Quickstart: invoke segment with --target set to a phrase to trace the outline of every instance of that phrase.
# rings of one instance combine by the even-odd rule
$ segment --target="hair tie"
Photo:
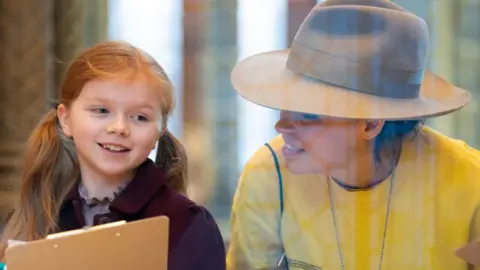
[[[59,102],[55,101],[50,101],[50,107],[53,109],[57,110],[60,104]]]

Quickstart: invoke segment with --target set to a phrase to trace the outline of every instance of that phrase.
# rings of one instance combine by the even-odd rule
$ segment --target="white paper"
[[[23,245],[27,243],[26,241],[12,240],[8,240],[7,247],[8,248],[10,248],[16,246]]]
[[[83,228],[83,229],[72,230],[54,234],[47,235],[46,239],[53,239],[61,237],[69,236],[77,234],[80,234],[87,231],[92,230],[103,229],[122,225],[126,223],[126,221],[117,221],[119,222],[114,222],[96,226]]]

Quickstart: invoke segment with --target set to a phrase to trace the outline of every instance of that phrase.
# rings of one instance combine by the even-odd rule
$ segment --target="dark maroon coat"
[[[167,187],[165,175],[161,172],[151,160],[147,160],[139,167],[136,175],[126,188],[117,196],[110,206],[111,213],[94,216],[94,225],[102,224],[121,220],[132,221],[162,215],[168,216],[170,220],[168,270],[226,270],[225,249],[222,237],[215,221],[209,211],[191,201],[187,198]],[[84,227],[85,223],[82,212],[82,203],[76,187],[68,195],[62,206],[59,217],[59,225],[60,231],[74,230]]]

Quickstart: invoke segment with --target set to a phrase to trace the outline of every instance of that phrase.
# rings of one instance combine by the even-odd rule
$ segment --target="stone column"
[[[237,182],[239,174],[237,163],[238,156],[237,143],[237,112],[238,96],[231,85],[230,74],[237,60],[236,17],[237,5],[236,0],[213,0],[213,7],[208,9],[209,13],[206,30],[207,35],[206,44],[206,52],[204,60],[204,78],[203,85],[208,94],[205,97],[205,107],[208,111],[207,115],[212,129],[211,145],[213,150],[213,155],[209,162],[215,161],[217,164],[215,172],[215,189],[214,206],[219,217],[228,219],[230,215],[233,192]]]
[[[52,88],[52,67],[51,63],[53,35],[52,30],[52,16],[51,12],[53,4],[51,0],[0,0],[0,114],[0,222],[5,218],[6,214],[11,208],[11,200],[15,195],[15,191],[19,181],[19,162],[23,151],[23,147],[33,128],[47,108],[47,99],[46,90]]]
[[[14,196],[19,183],[21,159],[26,141],[39,120],[49,107],[48,100],[56,98],[56,88],[67,64],[81,49],[105,38],[107,26],[107,0],[88,1],[78,0],[0,0],[0,179],[0,224],[11,207],[11,201]]]
[[[480,2],[476,0],[448,1],[435,1],[395,0],[400,4],[423,18],[428,22],[430,30],[430,55],[429,70],[460,87],[469,90],[472,95],[472,102],[460,111],[430,120],[428,124],[450,136],[464,140],[475,147],[480,146],[480,140],[477,134],[480,129],[478,123],[478,103],[480,80],[474,71],[478,69],[480,61],[480,47],[477,42],[480,38],[478,29],[480,25],[477,15],[480,10]]]
[[[205,117],[205,106],[204,102],[205,90],[202,85],[204,67],[202,63],[202,56],[205,52],[206,48],[206,33],[203,29],[206,23],[207,13],[209,6],[208,1],[204,0],[184,0],[183,35],[184,52],[183,89],[182,101],[184,130],[182,139],[188,155],[189,161],[189,179],[188,194],[190,198],[200,204],[203,204],[209,201],[214,187],[212,187],[213,171],[212,167],[213,161],[206,163],[205,156],[211,157],[211,149],[209,141],[210,134],[210,130],[207,126],[207,117]]]
[[[452,40],[454,43],[452,56],[455,60],[454,75],[455,83],[460,87],[469,90],[472,96],[472,100],[470,104],[460,111],[455,114],[455,119],[453,127],[455,131],[454,136],[463,140],[475,147],[480,147],[480,125],[478,121],[479,111],[480,85],[480,76],[478,76],[478,70],[480,66],[480,20],[477,18],[480,11],[480,1],[476,0],[462,0],[460,1],[451,1],[453,16],[452,25],[453,31]]]
[[[454,35],[454,21],[455,19],[452,7],[453,1],[430,1],[428,4],[428,16],[424,17],[428,22],[430,31],[430,54],[429,69],[436,74],[451,82],[455,82],[455,76],[454,71],[455,67],[454,48],[455,44]],[[454,136],[455,131],[454,126],[455,118],[455,114],[450,114],[445,116],[433,119],[428,121],[428,124],[442,132],[448,135]]]
[[[108,0],[54,0],[53,18],[54,24],[54,51],[55,83],[56,87],[49,94],[50,98],[55,99],[61,82],[62,77],[69,62],[85,48],[94,44],[107,38],[108,20]]]
[[[236,41],[236,0],[214,0],[208,1],[184,0],[184,44],[185,48],[183,104],[184,126],[184,142],[190,158],[190,181],[189,196],[200,204],[207,204],[219,218],[228,218],[231,207],[233,188],[238,178],[237,157],[237,96],[230,83],[230,73],[236,61],[237,56]]]
[[[455,69],[454,48],[455,44],[454,35],[454,22],[455,18],[452,9],[454,1],[400,0],[393,0],[398,4],[424,19],[427,23],[429,27],[430,43],[428,69],[450,82],[454,82],[455,78],[454,69]],[[454,125],[456,114],[451,114],[444,116],[426,120],[428,125],[448,135],[454,136],[455,132]]]

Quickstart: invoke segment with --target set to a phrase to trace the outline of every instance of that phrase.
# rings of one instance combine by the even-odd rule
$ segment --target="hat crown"
[[[465,106],[472,96],[466,90],[459,88],[427,70],[427,62],[429,41],[427,24],[423,20],[390,1],[384,0],[327,0],[314,7],[302,24],[289,49],[261,53],[248,57],[237,64],[232,72],[232,85],[239,94],[246,99],[262,106],[282,110],[316,114],[338,118],[399,120],[420,119],[448,114]]]
[[[346,88],[381,96],[399,98],[414,98],[418,96],[424,70],[427,64],[429,40],[428,35],[428,26],[424,20],[389,1],[379,0],[330,0],[319,4],[311,11],[297,33],[292,43],[290,56],[286,65],[293,71],[330,83],[338,85]],[[350,83],[339,80],[338,76],[347,77],[356,81]],[[369,82],[360,82],[367,79]],[[405,84],[403,91],[401,85]]]

